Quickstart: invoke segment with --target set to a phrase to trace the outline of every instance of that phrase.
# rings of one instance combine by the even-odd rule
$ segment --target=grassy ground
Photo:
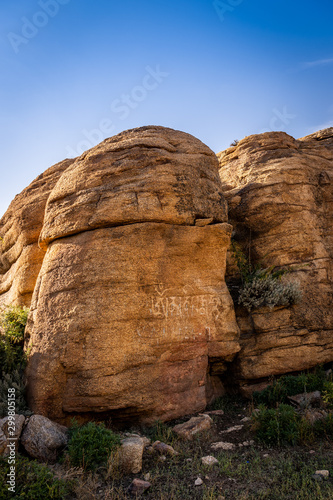
[[[276,448],[267,448],[256,442],[248,446],[238,446],[245,441],[254,440],[254,434],[251,428],[251,421],[242,422],[242,418],[250,416],[253,407],[247,402],[238,398],[223,398],[215,404],[215,408],[222,408],[225,413],[220,416],[213,416],[214,425],[192,441],[182,441],[172,431],[172,426],[180,421],[164,424],[159,423],[150,429],[131,429],[149,437],[154,441],[158,439],[173,446],[179,455],[161,460],[158,455],[145,452],[142,472],[135,475],[122,476],[117,467],[100,469],[94,474],[70,467],[66,463],[49,466],[53,474],[67,484],[67,493],[53,494],[51,490],[46,494],[37,488],[33,496],[6,496],[2,496],[0,487],[0,498],[22,498],[35,500],[52,498],[88,500],[98,499],[109,500],[117,500],[134,499],[126,491],[134,478],[148,479],[152,486],[140,497],[152,500],[217,500],[228,499],[248,500],[273,499],[282,500],[333,500],[333,443],[325,439],[313,442],[307,446]],[[233,451],[213,451],[211,444],[218,441],[232,442],[236,446]],[[316,482],[312,477],[316,470],[330,470],[330,478]],[[202,465],[201,457],[213,454],[218,460],[218,464],[211,466]],[[227,433],[223,432],[234,425],[243,425],[242,429]],[[194,484],[197,478],[201,478],[203,482],[199,487]]]
[[[143,480],[148,473],[151,486],[142,497],[153,500],[178,500],[193,499],[208,500],[219,499],[258,500],[262,499],[318,500],[333,500],[333,446],[327,439],[315,442],[308,446],[277,448],[266,448],[255,442],[249,446],[238,446],[245,441],[249,441],[254,439],[250,421],[242,422],[243,418],[249,416],[252,408],[249,403],[237,398],[223,398],[214,407],[224,408],[225,414],[221,416],[213,416],[214,424],[211,430],[205,432],[191,442],[181,440],[172,432],[171,427],[179,421],[168,424],[159,424],[151,429],[140,429],[142,433],[154,440],[158,439],[171,445],[179,452],[178,456],[168,457],[162,462],[156,454],[145,453],[142,473],[135,475],[105,480],[106,470],[101,470],[94,476],[80,476],[75,496],[81,500],[90,499],[104,499],[121,500],[133,498],[126,491],[135,476]],[[236,448],[232,451],[212,451],[211,444],[218,441],[227,441],[235,444]],[[330,470],[330,478],[319,482],[312,479],[315,470]],[[201,463],[201,457],[213,454],[218,460],[218,465],[206,466]],[[225,433],[224,430],[236,425],[244,425],[241,430]],[[195,481],[199,476],[204,484],[195,487]]]

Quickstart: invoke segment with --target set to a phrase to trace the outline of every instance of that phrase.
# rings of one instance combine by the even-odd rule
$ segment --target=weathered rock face
[[[48,169],[19,194],[15,198],[0,221],[0,305],[11,304],[30,306],[32,295],[45,253],[38,246],[38,239],[43,223],[45,207],[49,194],[64,171],[74,160],[65,160]]]
[[[333,360],[333,292],[332,288],[333,268],[333,127],[297,140],[281,132],[268,133],[247,137],[234,147],[219,154],[220,176],[229,206],[229,220],[234,227],[236,239],[251,249],[253,263],[262,262],[263,266],[287,266],[294,270],[287,278],[300,281],[303,292],[303,300],[290,308],[262,309],[252,313],[251,317],[240,307],[236,308],[237,319],[241,330],[241,350],[237,358],[235,373],[242,385],[256,382],[273,374],[280,374],[309,368]],[[235,271],[230,259],[228,273],[231,277]]]
[[[218,175],[218,163],[213,151],[190,135],[161,127],[146,127],[125,132],[107,140],[84,154],[67,167],[49,195],[39,244],[46,252],[35,289],[27,329],[27,344],[32,348],[27,372],[29,401],[33,410],[58,421],[68,421],[71,415],[98,413],[150,422],[158,418],[166,420],[203,409],[211,397],[221,392],[222,387],[217,375],[225,369],[224,362],[232,360],[239,348],[237,327],[232,301],[224,280],[226,253],[232,229],[227,223],[227,212]]]

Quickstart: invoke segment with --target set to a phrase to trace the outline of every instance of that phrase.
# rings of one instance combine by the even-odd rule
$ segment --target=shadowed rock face
[[[217,158],[209,148],[190,135],[161,127],[144,127],[128,131],[106,140],[68,165],[49,194],[39,238],[41,248],[46,252],[34,292],[27,329],[27,344],[31,349],[27,372],[29,401],[33,410],[55,420],[65,422],[74,414],[88,417],[92,413],[151,422],[157,418],[166,420],[203,409],[212,396],[220,394],[223,389],[217,375],[225,370],[224,362],[232,360],[239,347],[238,341],[239,331],[236,323],[232,301],[224,280],[226,254],[232,229],[227,223],[227,212],[219,178]]]
[[[290,308],[263,309],[253,313],[252,320],[240,306],[236,308],[237,320],[241,330],[241,350],[237,358],[235,373],[242,386],[274,374],[280,374],[304,369],[333,360],[333,309],[332,305],[333,251],[333,127],[297,140],[281,132],[266,133],[245,138],[238,145],[219,154],[220,176],[229,206],[229,219],[235,230],[235,238],[250,248],[254,263],[261,261],[264,266],[285,266],[295,269],[287,278],[300,281],[303,292],[302,302]],[[228,274],[230,278],[236,271],[229,258]]]

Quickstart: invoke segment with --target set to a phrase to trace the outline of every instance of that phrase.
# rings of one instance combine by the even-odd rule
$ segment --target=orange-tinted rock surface
[[[29,306],[36,281],[45,253],[38,247],[38,240],[43,223],[46,202],[51,191],[66,168],[71,164],[74,160],[65,160],[48,169],[35,180],[15,198],[0,221],[0,305],[16,304]]]
[[[223,388],[216,375],[225,369],[224,362],[232,360],[239,347],[238,340],[239,332],[235,319],[233,304],[224,280],[225,262],[232,229],[227,223],[227,212],[219,178],[217,158],[209,148],[188,134],[160,127],[146,127],[125,132],[107,140],[84,154],[66,169],[49,195],[39,244],[46,252],[35,289],[27,329],[27,343],[31,348],[29,364],[27,369],[29,402],[34,411],[64,423],[73,413],[89,417],[94,412],[149,422],[157,418],[165,420],[203,409],[212,396],[220,394]]]
[[[246,137],[235,147],[230,148],[218,155],[220,164],[220,176],[229,206],[229,221],[234,227],[235,237],[245,248],[249,248],[253,265],[260,262],[263,267],[276,266],[292,269],[287,279],[300,281],[303,297],[300,303],[288,308],[262,309],[254,312],[249,316],[246,309],[236,307],[237,320],[241,330],[241,350],[238,356],[234,374],[243,386],[271,375],[306,369],[333,360],[333,291],[332,287],[333,271],[333,128],[296,140],[281,131]],[[235,274],[233,262],[229,259],[228,278]]]

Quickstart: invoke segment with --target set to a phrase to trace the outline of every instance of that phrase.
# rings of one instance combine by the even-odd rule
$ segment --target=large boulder
[[[251,257],[252,264],[259,264],[265,267],[274,266],[278,269],[284,267],[293,271],[287,276],[290,281],[299,281],[304,296],[300,303],[288,308],[281,307],[274,309],[262,308],[250,314],[243,308],[236,306],[237,320],[241,330],[241,347],[234,370],[234,375],[246,391],[254,384],[270,376],[306,369],[333,360],[333,297],[332,290],[333,268],[333,127],[297,140],[282,132],[275,132],[247,137],[236,145],[219,154],[220,176],[229,206],[229,219],[234,228],[234,236]],[[237,271],[231,257],[228,261],[228,279],[236,277]]]
[[[38,241],[43,222],[46,202],[51,191],[62,174],[74,160],[64,160],[47,170],[36,179],[13,200],[5,214],[0,220],[0,306],[12,304],[29,306],[38,275],[42,264],[45,253],[38,245]]]
[[[217,158],[209,148],[190,135],[161,127],[145,127],[125,132],[109,139],[85,153],[65,169],[49,195],[40,237],[40,247],[46,252],[34,292],[27,329],[27,345],[30,357],[27,371],[29,403],[32,409],[57,421],[68,422],[72,415],[80,414],[88,418],[93,413],[150,422],[157,418],[165,420],[202,410],[210,399],[224,390],[217,375],[223,372],[240,347],[238,341],[239,332],[235,319],[233,304],[224,280],[226,254],[232,229],[227,223],[227,211],[219,177]]]

